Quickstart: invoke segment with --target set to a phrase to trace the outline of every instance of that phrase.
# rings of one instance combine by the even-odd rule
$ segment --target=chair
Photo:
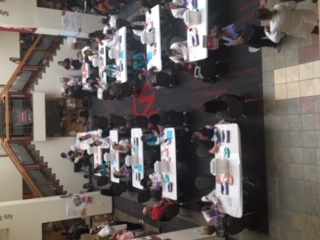
[[[240,233],[245,227],[243,218],[237,218],[229,217],[228,220],[228,234],[226,235],[234,235]]]
[[[161,111],[157,114],[159,115],[159,120],[158,124],[162,126],[164,126],[168,125],[169,121],[169,113],[166,111]]]
[[[126,191],[126,185],[123,183],[121,183],[117,184],[119,183],[114,183],[112,186],[113,192],[115,196],[119,196],[120,195],[124,192]]]
[[[162,222],[169,221],[175,217],[179,214],[180,206],[179,204],[174,204],[166,208],[161,219],[160,218],[160,222]]]
[[[133,95],[133,91],[131,86],[128,84],[122,84],[121,87],[120,98],[129,97],[131,97]]]
[[[97,180],[97,186],[100,187],[107,185],[109,182],[109,177],[105,176],[100,176]]]
[[[160,121],[160,115],[158,114],[153,114],[149,116],[148,117],[148,121],[150,124],[157,125]]]
[[[215,185],[215,177],[211,176],[198,176],[194,181],[194,183],[195,187],[199,190],[210,190],[214,189]]]
[[[169,111],[169,115],[168,120],[169,125],[173,127],[182,126],[184,125],[184,121],[185,117],[183,113],[181,112],[173,111]]]
[[[110,90],[104,90],[102,94],[102,99],[105,100],[114,100],[115,99],[114,96],[111,95],[109,91]]]
[[[125,118],[125,117],[114,115],[111,116],[112,122],[116,128],[126,127],[127,123],[127,122]]]
[[[134,119],[134,127],[139,128],[147,128],[148,126],[148,118],[145,116],[135,116]]]
[[[146,189],[142,190],[138,192],[137,201],[139,203],[143,203],[149,201],[151,197],[151,193],[150,189]]]
[[[215,156],[211,154],[211,152],[210,154],[208,150],[201,146],[199,146],[196,150],[196,155],[200,158],[205,158],[212,157]]]

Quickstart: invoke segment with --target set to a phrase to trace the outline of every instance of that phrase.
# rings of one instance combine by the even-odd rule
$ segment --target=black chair
[[[114,127],[118,128],[122,128],[127,126],[127,122],[125,117],[114,115],[112,115],[111,118],[112,122],[114,126]]]
[[[199,190],[210,190],[214,189],[215,185],[215,177],[211,176],[198,176],[194,181],[194,183],[195,187]]]
[[[206,158],[213,157],[214,155],[210,153],[209,152],[208,150],[201,146],[198,146],[196,150],[196,155],[200,158]]]
[[[124,192],[126,191],[126,185],[125,183],[121,183],[117,184],[119,183],[114,183],[112,186],[113,191],[115,195],[115,196],[119,196],[120,195]]]
[[[110,90],[104,90],[102,94],[103,101],[104,100],[108,100],[106,101],[110,100],[114,100],[115,99],[114,96],[111,95],[109,91]]]
[[[176,85],[177,83],[176,74],[174,73],[170,73],[170,74],[166,72],[162,71],[155,73],[155,86],[166,87],[172,87]]]
[[[160,115],[158,114],[153,114],[149,116],[148,117],[148,122],[154,125],[157,125],[160,121]]]
[[[148,117],[144,116],[135,116],[134,119],[134,127],[139,128],[147,128],[148,126]]]
[[[206,112],[214,114],[217,118],[224,119],[231,121],[236,119],[242,116],[245,116],[244,112],[245,102],[242,98],[236,95],[232,94],[223,94],[218,96],[214,99],[206,102],[202,105],[202,109]]]
[[[185,117],[183,113],[182,112],[172,111],[174,110],[170,111],[169,110],[168,116],[169,114],[168,119],[168,124],[173,127],[182,126],[184,125],[184,121]]]
[[[169,221],[175,217],[179,214],[180,206],[179,204],[174,204],[166,208],[161,219],[158,221],[162,222]]]
[[[162,126],[165,126],[169,124],[169,113],[166,111],[161,111],[157,114],[159,115],[159,120],[158,124]]]
[[[142,190],[138,192],[137,201],[139,203],[143,203],[149,201],[151,197],[151,193],[150,189],[146,189]]]
[[[102,176],[98,178],[97,181],[97,186],[99,187],[107,185],[109,182],[109,177],[105,176]]]
[[[120,97],[122,98],[127,97],[131,97],[133,94],[132,86],[131,86],[128,84],[122,84],[121,87]]]
[[[100,117],[94,117],[94,124],[96,128],[103,129],[107,128],[109,124],[109,122],[107,118],[102,116],[98,116]]]
[[[243,218],[237,218],[229,217],[228,220],[228,231],[227,235],[234,235],[239,233],[242,232],[245,227],[245,226]]]

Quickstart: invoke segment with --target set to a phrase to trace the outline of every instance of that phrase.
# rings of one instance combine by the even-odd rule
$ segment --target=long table
[[[141,128],[132,128],[131,131],[131,141],[132,145],[131,152],[131,156],[127,156],[129,161],[125,161],[128,166],[131,165],[132,167],[132,186],[138,189],[143,189],[143,186],[141,186],[140,181],[144,176],[144,161],[143,146],[143,142],[141,141],[141,137],[143,133]]]
[[[123,83],[127,81],[127,47],[126,34],[127,30],[126,27],[123,27],[117,31],[115,36],[117,39],[117,43],[113,49],[114,50],[118,52],[118,53],[115,59],[116,64],[117,68],[116,78],[122,82],[120,83]],[[107,61],[108,51],[104,41],[102,41],[104,45],[99,45],[99,56],[103,61],[103,65],[99,67],[99,73],[102,80],[105,84],[107,81],[107,75],[104,71],[107,65]]]
[[[158,5],[151,9],[151,15],[147,10],[146,15],[146,22],[148,25],[146,31],[147,35],[149,33],[153,33],[154,35],[154,42],[156,43],[149,44],[147,42],[146,47],[147,59],[148,63],[147,64],[147,68],[148,70],[153,67],[157,67],[157,71],[161,71],[162,70],[161,49],[161,37],[160,16],[160,6]]]
[[[177,200],[178,196],[177,175],[177,168],[176,145],[176,141],[175,132],[174,128],[165,128],[165,129],[161,138],[160,151],[161,149],[161,162],[157,161],[154,165],[154,169],[156,173],[162,173],[164,181],[162,185],[162,193],[163,197],[168,198],[173,200]]]
[[[242,177],[241,152],[241,144],[240,131],[238,125],[229,123],[231,124],[219,124],[215,125],[216,128],[220,136],[221,143],[218,151],[215,155],[215,157],[210,163],[210,171],[216,178],[216,190],[217,196],[220,202],[219,207],[221,211],[231,216],[239,218],[242,217],[243,211],[243,200]]]
[[[110,154],[110,156],[114,155],[114,159],[108,159],[109,162],[110,160],[111,172],[111,181],[116,183],[120,183],[120,179],[113,176],[114,170],[119,171],[120,167],[120,159],[118,151],[116,151],[113,147],[114,144],[113,143],[119,143],[118,130],[110,130],[110,135],[111,143],[110,152],[114,154]]]
[[[189,54],[188,58],[189,62],[193,62],[208,58],[208,50],[206,44],[205,38],[208,34],[208,0],[197,0],[197,8],[192,10],[189,10],[185,12],[185,17],[191,12],[199,12],[201,16],[201,20],[199,24],[186,23],[188,27],[187,28],[187,37],[190,32],[194,28],[197,33],[199,43],[195,48],[192,44],[192,41],[187,40],[188,44]],[[191,4],[192,0],[188,0],[189,4]]]

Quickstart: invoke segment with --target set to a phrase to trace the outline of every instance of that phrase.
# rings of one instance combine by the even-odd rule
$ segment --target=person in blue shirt
[[[152,130],[152,132],[147,134],[143,134],[143,136],[141,136],[141,141],[145,143],[150,146],[156,146],[160,144],[159,137],[159,135],[157,131],[156,130]]]
[[[103,162],[103,163],[99,165],[94,169],[94,173],[99,173],[102,175],[100,176],[105,176],[109,175],[110,170],[109,169],[109,165],[105,162]]]
[[[137,70],[141,70],[146,67],[146,55],[143,53],[138,53],[134,55],[133,56],[130,62],[131,62],[133,69]]]

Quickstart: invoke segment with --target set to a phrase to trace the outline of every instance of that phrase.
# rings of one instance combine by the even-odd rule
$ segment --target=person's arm
[[[219,150],[220,143],[219,145],[216,141],[214,145],[209,151],[209,153],[214,154]]]
[[[264,31],[265,31],[266,36],[272,41],[276,43],[279,43],[281,39],[281,30],[279,29],[272,29],[271,31],[270,27],[266,26]]]
[[[297,5],[297,2],[293,1],[282,1],[279,3],[275,5],[282,5],[287,7],[291,9],[296,9]]]

